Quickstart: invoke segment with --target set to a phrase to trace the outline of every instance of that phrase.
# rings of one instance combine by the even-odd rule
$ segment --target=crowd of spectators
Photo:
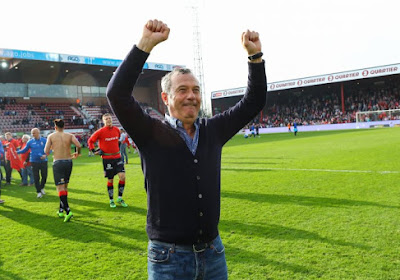
[[[261,127],[283,127],[295,121],[300,125],[307,125],[330,124],[356,122],[356,113],[360,111],[371,111],[395,109],[400,109],[400,89],[399,85],[394,84],[378,89],[372,89],[368,88],[360,89],[349,89],[345,92],[344,113],[342,110],[342,103],[340,93],[335,92],[331,92],[324,94],[317,92],[305,92],[291,93],[271,94],[268,96],[267,107],[263,112],[263,116],[261,122]],[[375,119],[370,119],[367,114],[362,120],[384,120],[390,118],[384,113],[382,114],[375,114]]]
[[[0,105],[10,105],[8,104],[12,105],[16,104],[16,99],[14,98],[0,97]]]

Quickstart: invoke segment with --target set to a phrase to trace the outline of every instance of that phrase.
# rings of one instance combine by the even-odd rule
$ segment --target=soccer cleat
[[[37,193],[37,198],[42,198],[43,196],[41,192]]]
[[[110,207],[112,208],[116,208],[116,203],[115,205],[114,201],[110,201]]]
[[[69,222],[70,220],[73,216],[73,214],[71,210],[70,213],[66,215],[65,214],[64,222]]]
[[[57,211],[57,214],[59,218],[64,218],[65,216],[64,212],[61,212]]]
[[[117,200],[117,204],[118,203],[123,207],[128,207],[128,206],[122,198],[118,198]]]
[[[1,199],[0,200],[0,204],[3,204],[5,201]]]
[[[42,189],[41,190],[42,195],[45,195],[46,194],[44,190],[44,188]]]

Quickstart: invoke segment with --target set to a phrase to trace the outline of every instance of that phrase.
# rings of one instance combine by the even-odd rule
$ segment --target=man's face
[[[32,136],[36,139],[39,139],[40,133],[41,132],[37,129],[33,129],[31,132]]]
[[[200,109],[201,101],[201,96],[200,87],[196,78],[191,74],[187,74],[175,73],[171,78],[171,93],[167,95],[163,95],[163,99],[167,106],[171,116],[176,118],[185,123],[194,123],[197,118]]]
[[[112,117],[110,116],[106,116],[104,117],[103,118],[103,122],[105,126],[110,126],[108,127],[112,126]]]
[[[13,137],[9,134],[6,134],[5,136],[7,141],[10,141],[12,138]]]

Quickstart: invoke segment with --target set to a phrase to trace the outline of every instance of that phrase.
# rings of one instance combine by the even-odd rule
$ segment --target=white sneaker
[[[42,198],[43,196],[41,192],[37,193],[37,198]]]
[[[44,195],[46,194],[44,190],[45,189],[41,189],[41,194]]]

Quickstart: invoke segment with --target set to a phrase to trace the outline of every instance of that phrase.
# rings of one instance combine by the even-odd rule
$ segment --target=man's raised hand
[[[251,56],[260,52],[261,52],[261,41],[260,41],[258,32],[252,31],[247,30],[247,31],[242,33],[242,44],[243,46],[246,50],[248,54],[248,56]],[[260,59],[260,63],[261,61],[261,57]]]
[[[146,52],[150,53],[153,48],[158,44],[168,39],[169,34],[170,30],[166,24],[161,21],[154,19],[156,20],[149,20],[146,24],[143,29],[143,33],[142,37],[140,41],[137,45],[138,48],[145,52]]]

